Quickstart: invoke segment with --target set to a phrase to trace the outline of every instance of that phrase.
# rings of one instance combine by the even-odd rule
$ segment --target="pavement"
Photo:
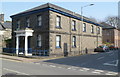
[[[1,54],[0,57],[0,58],[14,60],[24,62],[29,62],[27,63],[34,62],[48,60],[49,60],[52,59],[50,60],[54,59],[63,58],[63,56],[59,57],[51,57],[47,56],[41,57],[21,57],[15,56],[5,55]]]
[[[0,58],[7,59],[9,59],[23,62],[36,62],[40,61],[51,60],[55,59],[64,58],[64,56],[52,57],[54,56],[40,56],[36,57],[38,56],[34,57],[36,56],[30,57],[23,57],[13,56],[2,54],[1,53]],[[96,52],[91,52],[93,53],[88,53],[91,54],[96,54]],[[67,56],[70,57],[72,56]],[[79,54],[78,56],[80,56]],[[84,55],[85,55],[85,54],[84,53]]]
[[[23,62],[20,62],[12,61],[9,59],[1,59],[2,61],[3,69],[2,74],[5,75],[12,75],[10,74],[15,75],[117,75],[118,73],[118,51],[109,51],[111,52],[107,52],[95,54],[90,54],[78,56],[68,57],[61,58],[49,60],[40,60],[33,62],[30,63],[26,62],[27,63]]]

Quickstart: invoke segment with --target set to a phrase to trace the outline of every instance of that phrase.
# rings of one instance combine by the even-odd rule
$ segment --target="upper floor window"
[[[20,26],[20,20],[17,20],[17,27],[19,30]]]
[[[30,27],[30,19],[28,18],[26,18],[26,26],[29,27]]]
[[[74,35],[72,38],[72,47],[76,47],[76,37]]]
[[[42,17],[43,16],[39,15],[37,17],[38,26],[42,26]]]
[[[91,33],[94,33],[94,27],[95,26],[91,25]]]
[[[100,34],[100,27],[97,28],[97,33]]]
[[[56,28],[61,28],[61,18],[62,17],[58,16],[56,18]]]
[[[62,36],[58,35],[56,37],[56,48],[60,48],[61,46],[61,37]]]
[[[72,23],[72,30],[75,31],[76,29],[76,21],[73,20]]]
[[[41,47],[42,45],[41,35],[37,35],[37,47]]]
[[[86,23],[83,23],[83,32],[86,32]]]

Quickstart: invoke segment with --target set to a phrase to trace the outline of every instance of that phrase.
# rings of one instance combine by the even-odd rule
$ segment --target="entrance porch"
[[[22,47],[24,51],[23,54],[25,56],[32,56],[32,53],[28,53],[29,48],[28,50],[29,46],[30,48],[29,41],[29,37],[33,36],[33,32],[35,31],[31,30],[33,29],[27,28],[23,30],[18,30],[14,31],[16,34],[16,55],[19,55],[20,53],[20,47]],[[20,41],[22,37],[23,40],[20,42]]]

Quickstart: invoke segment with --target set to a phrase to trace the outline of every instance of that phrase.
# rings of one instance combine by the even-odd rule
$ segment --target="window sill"
[[[72,29],[72,31],[76,31],[76,29]]]
[[[54,28],[61,29],[63,29],[61,27],[57,27],[57,26]]]
[[[57,47],[55,48],[60,49],[62,47]]]
[[[82,31],[85,32],[87,31]]]
[[[76,46],[72,46],[72,48],[76,48]]]

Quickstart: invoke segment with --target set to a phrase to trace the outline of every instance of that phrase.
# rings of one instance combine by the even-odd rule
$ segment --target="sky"
[[[90,6],[83,8],[83,15],[89,18],[92,18],[90,17],[97,19],[99,21],[104,21],[106,17],[111,16],[118,16],[118,2],[94,2],[90,1],[92,2],[49,2],[59,6],[64,8],[70,10],[79,14],[81,14],[81,7],[84,6],[91,4],[91,3],[95,5],[91,6]],[[5,15],[5,21],[11,21],[11,20],[10,16],[23,11],[33,8],[37,6],[39,6],[48,2],[2,2],[1,4],[0,2],[1,6],[0,13],[2,13],[2,11]]]

